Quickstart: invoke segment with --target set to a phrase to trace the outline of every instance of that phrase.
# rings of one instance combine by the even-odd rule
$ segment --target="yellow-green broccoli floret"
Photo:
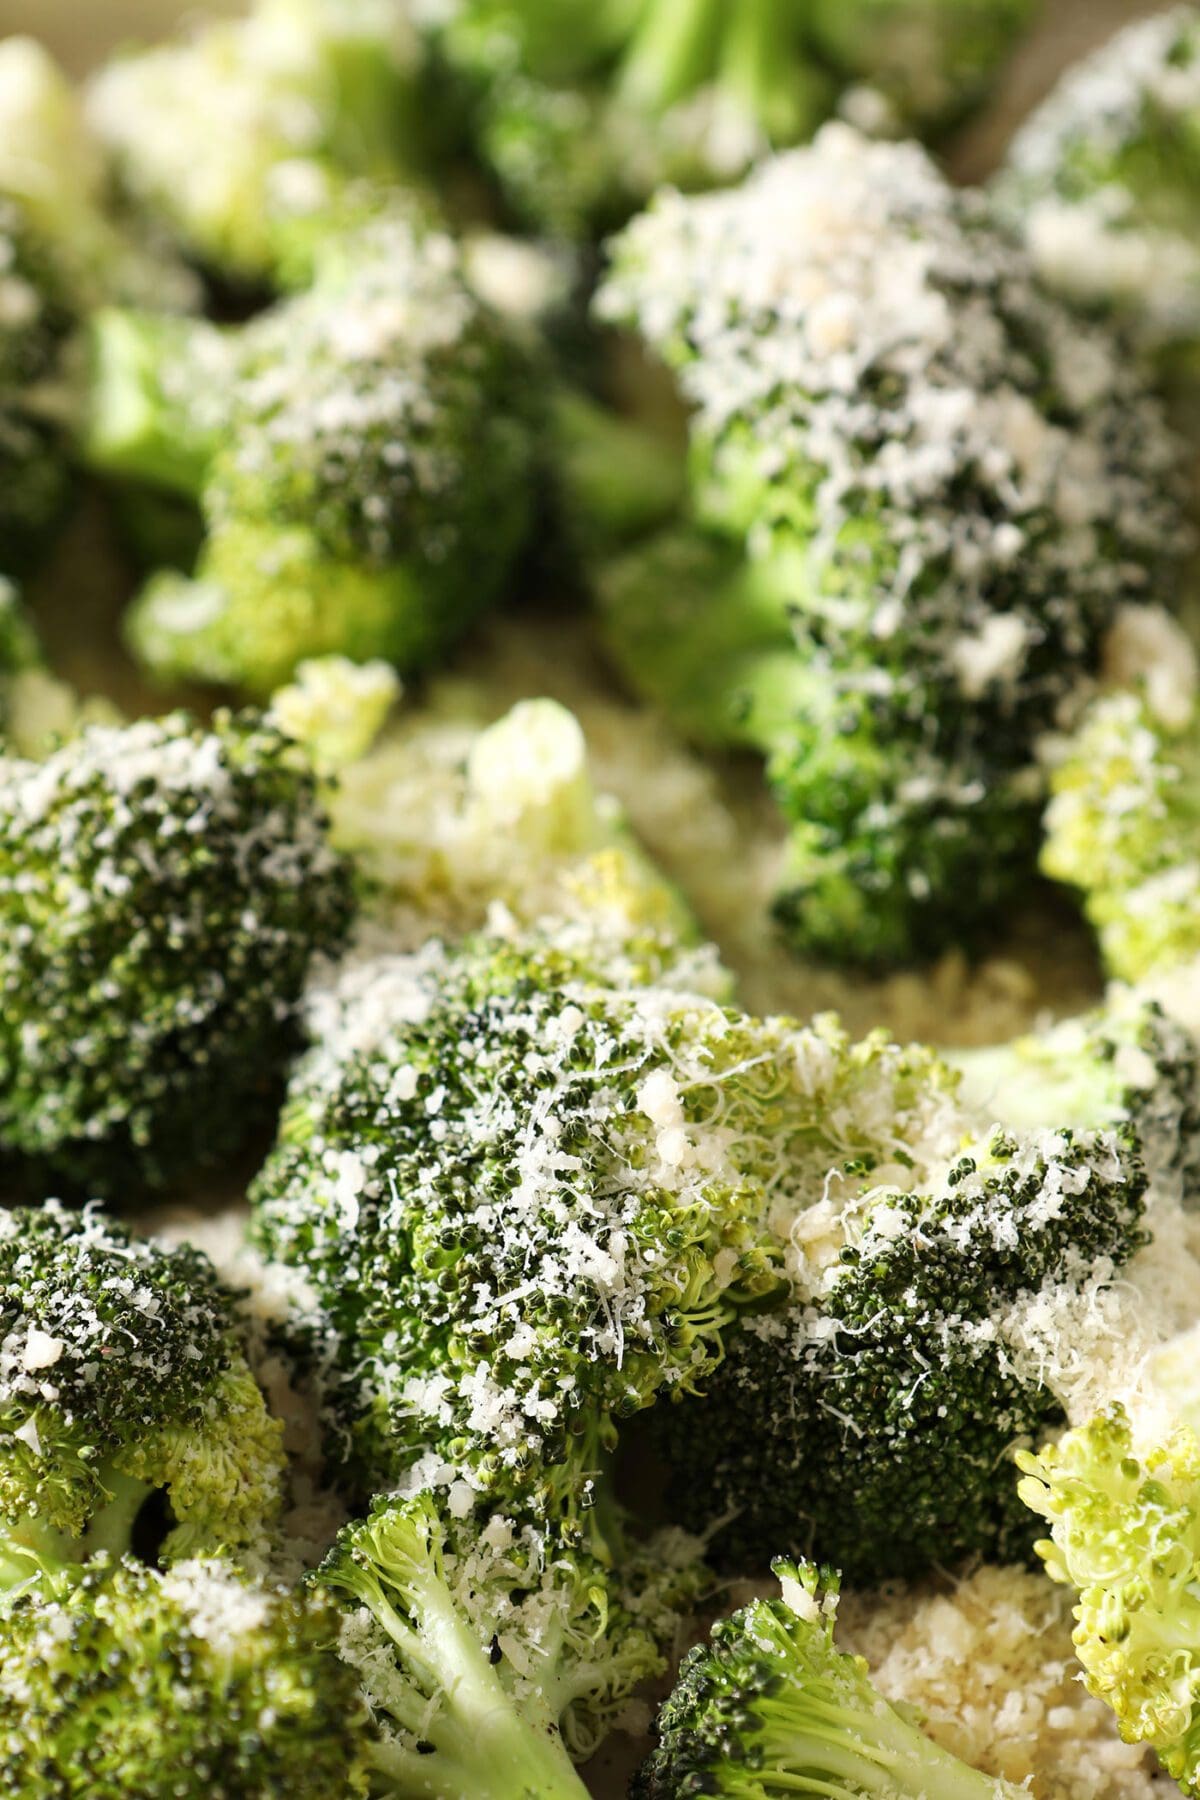
[[[171,1525],[162,1552],[175,1556],[263,1542],[276,1519],[283,1494],[282,1425],[272,1418],[247,1363],[235,1297],[223,1287],[206,1257],[188,1246],[170,1248],[137,1238],[93,1206],[76,1213],[52,1201],[0,1214],[0,1589],[48,1579],[102,1550],[121,1556],[131,1548],[135,1519],[152,1494],[165,1494]]]
[[[691,1649],[656,1723],[657,1744],[633,1783],[632,1800],[680,1800],[681,1796],[712,1795],[721,1800],[781,1800],[798,1795],[826,1796],[826,1800],[1017,1800],[1027,1789],[981,1774],[926,1736],[907,1712],[888,1704],[874,1685],[865,1660],[839,1651],[834,1643],[840,1578],[830,1570],[778,1560],[773,1567],[783,1590],[779,1599],[760,1599],[716,1624],[708,1641]]]
[[[253,716],[218,715],[210,729],[180,714],[118,727],[91,725],[40,763],[7,759],[0,790],[0,1146],[37,1167],[48,1167],[96,1193],[160,1183],[227,1153],[270,1105],[293,1035],[292,1017],[311,959],[340,947],[352,911],[350,871],[329,845],[310,770],[300,748]]]
[[[29,1590],[7,1605],[0,1626],[0,1783],[13,1800],[210,1800],[350,1800],[367,1792],[362,1748],[370,1726],[353,1674],[335,1656],[336,1612],[328,1600],[252,1583],[222,1560],[181,1561],[162,1573],[133,1561],[104,1557],[40,1590]]]

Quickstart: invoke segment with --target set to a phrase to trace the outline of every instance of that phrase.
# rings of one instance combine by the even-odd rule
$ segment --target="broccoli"
[[[1037,1546],[1050,1576],[1079,1590],[1073,1641],[1088,1690],[1112,1708],[1125,1741],[1150,1744],[1169,1774],[1189,1793],[1200,1791],[1200,1628],[1196,1613],[1196,1585],[1200,1567],[1200,1442],[1191,1426],[1179,1425],[1149,1446],[1136,1442],[1129,1417],[1118,1408],[1074,1429],[1036,1455],[1020,1455],[1022,1499],[1050,1527],[1051,1537]]]
[[[14,1800],[231,1800],[346,1800],[366,1793],[362,1748],[368,1727],[354,1677],[333,1652],[337,1613],[328,1600],[247,1582],[225,1562],[190,1558],[162,1572],[105,1555],[59,1576],[47,1589],[29,1589],[5,1606],[0,1637],[0,1781]]]
[[[353,960],[309,1001],[312,1050],[296,1070],[276,1149],[255,1184],[253,1236],[261,1251],[305,1277],[292,1329],[322,1381],[333,1462],[357,1491],[393,1486],[415,1468],[424,1479],[572,1514],[623,1420],[665,1394],[702,1390],[736,1319],[781,1295],[783,1247],[766,1223],[799,1190],[816,1197],[838,1167],[853,1192],[867,1170],[954,1151],[961,1131],[953,1079],[931,1052],[897,1049],[881,1035],[853,1045],[833,1021],[753,1020],[678,987],[680,969],[566,932],[470,938],[453,950],[434,940],[416,954]]]
[[[753,1563],[769,1541],[836,1560],[855,1581],[914,1574],[977,1554],[1010,1561],[1029,1552],[1028,1520],[1002,1470],[1014,1444],[1041,1439],[1063,1416],[1060,1398],[1018,1358],[1022,1324],[1053,1296],[1106,1285],[1146,1241],[1142,1218],[1146,1179],[1131,1139],[1114,1133],[1061,1131],[1018,1138],[1002,1134],[959,1158],[929,1191],[883,1187],[794,1222],[788,1235],[798,1246],[789,1307],[747,1321],[703,1386],[703,1399],[659,1410],[653,1421],[670,1470],[676,1514],[699,1530],[724,1519],[713,1549],[723,1564]]]
[[[364,911],[386,922],[391,940],[415,948],[432,934],[459,936],[483,926],[497,904],[524,926],[556,919],[630,945],[647,936],[677,943],[695,981],[715,990],[723,986],[683,901],[642,852],[616,802],[593,791],[583,733],[569,711],[551,700],[524,700],[484,729],[461,703],[444,714],[435,706],[382,728],[399,685],[386,665],[355,666],[335,657],[301,665],[296,683],[274,695],[271,716],[333,775],[327,796],[333,845],[353,856],[362,883]]]
[[[826,127],[812,148],[766,162],[737,192],[694,199],[666,194],[620,237],[599,303],[601,317],[634,327],[675,372],[692,411],[690,517],[600,571],[597,583],[607,632],[622,670],[700,738],[760,749],[792,835],[778,905],[793,944],[848,960],[893,962],[966,940],[995,915],[1034,864],[1041,779],[1034,744],[1099,660],[1104,632],[1123,603],[1143,601],[1186,544],[1178,493],[1178,446],[1139,376],[1104,329],[1082,326],[1044,294],[982,194],[950,190],[918,147],[870,144],[843,126]]]
[[[1041,867],[1044,873],[1079,890],[1110,974],[1130,981],[1193,960],[1200,951],[1200,852],[1195,825],[1200,784],[1200,714],[1181,723],[1153,710],[1145,693],[1112,691],[1095,698],[1071,734],[1050,749],[1050,799],[1045,815]]]
[[[87,115],[127,197],[194,259],[229,282],[269,282],[276,272],[279,235],[310,214],[336,210],[343,187],[353,176],[404,181],[419,158],[420,129],[416,87],[421,59],[420,45],[395,0],[258,0],[245,19],[210,21],[182,40],[118,57],[91,79]]]
[[[128,314],[102,316],[94,333],[89,459],[95,467],[195,494],[205,516],[207,536],[192,579],[173,571],[153,577],[128,616],[128,636],[138,658],[158,675],[195,677],[269,694],[304,658],[331,652],[418,668],[446,648],[503,591],[530,524],[534,404],[524,352],[467,287],[452,239],[399,211],[379,219],[325,260],[311,289],[230,330]]]
[[[998,194],[1023,231],[1037,265],[1048,283],[1074,303],[1116,316],[1131,327],[1144,348],[1165,363],[1193,364],[1200,332],[1200,147],[1200,9],[1183,3],[1131,23],[1069,72],[1015,135],[997,183]]]
[[[657,1717],[657,1745],[633,1782],[632,1800],[672,1800],[705,1793],[734,1800],[779,1800],[792,1795],[826,1796],[826,1800],[1017,1800],[1027,1789],[978,1773],[926,1736],[906,1713],[888,1704],[874,1686],[865,1660],[838,1651],[834,1642],[839,1582],[831,1571],[779,1560],[773,1565],[783,1590],[780,1599],[759,1599],[714,1626],[709,1642],[695,1646],[684,1661],[676,1685]]]
[[[183,1556],[263,1541],[281,1505],[283,1475],[282,1426],[270,1416],[245,1357],[236,1304],[200,1251],[139,1240],[93,1205],[78,1213],[49,1202],[0,1214],[0,1587],[10,1589],[57,1576],[103,1550],[120,1557],[132,1548],[134,1523],[151,1494],[165,1493],[173,1523],[162,1553]]]
[[[511,208],[526,222],[567,237],[580,237],[617,224],[665,182],[695,189],[735,180],[767,150],[803,142],[830,111],[846,82],[874,80],[903,118],[925,124],[941,124],[975,101],[1030,10],[1029,0],[861,0],[842,7],[787,0],[576,0],[458,0],[439,14],[434,35],[438,54],[466,87],[469,134]]]
[[[427,1492],[405,1500],[394,1496],[377,1501],[366,1519],[346,1527],[313,1580],[349,1604],[341,1636],[341,1654],[359,1673],[378,1731],[366,1754],[373,1773],[371,1792],[384,1796],[429,1793],[450,1800],[520,1800],[587,1793],[571,1762],[591,1755],[640,1681],[664,1671],[663,1646],[705,1579],[689,1544],[670,1541],[635,1551],[620,1576],[550,1530],[495,1516],[470,1530],[446,1520]]]
[[[179,714],[120,727],[92,725],[40,763],[6,760],[0,794],[0,1147],[98,1193],[159,1184],[212,1162],[239,1143],[270,1094],[292,1040],[292,1012],[314,952],[336,950],[350,922],[352,878],[344,861],[329,848],[311,773],[299,748],[255,717],[219,715],[207,729]]]

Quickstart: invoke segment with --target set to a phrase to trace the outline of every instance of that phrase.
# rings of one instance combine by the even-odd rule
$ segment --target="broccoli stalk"
[[[726,1800],[781,1800],[790,1795],[824,1796],[826,1800],[1016,1800],[1026,1790],[973,1770],[925,1735],[877,1692],[863,1659],[839,1652],[834,1643],[839,1578],[808,1563],[796,1565],[779,1559],[773,1566],[784,1590],[779,1600],[758,1600],[715,1626],[709,1642],[691,1650],[656,1724],[657,1745],[635,1780],[632,1800],[676,1800],[679,1795],[714,1795]]]
[[[701,90],[713,87],[731,111],[742,117],[761,145],[796,142],[815,126],[824,108],[819,79],[807,65],[801,53],[802,9],[791,0],[738,0],[735,6],[721,0],[648,0],[623,55],[617,89],[630,104],[652,115],[663,114]]]

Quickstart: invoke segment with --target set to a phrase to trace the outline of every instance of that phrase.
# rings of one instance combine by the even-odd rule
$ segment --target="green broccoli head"
[[[932,1191],[874,1190],[833,1216],[798,1217],[791,1236],[801,1246],[790,1307],[746,1323],[697,1401],[655,1414],[682,1522],[700,1529],[723,1517],[715,1551],[725,1563],[760,1561],[764,1543],[777,1542],[837,1560],[856,1581],[913,1574],[976,1554],[1012,1561],[1029,1552],[1029,1528],[1013,1484],[997,1476],[1015,1444],[1039,1440],[1062,1416],[1060,1402],[1019,1353],[1024,1322],[1062,1294],[1106,1286],[1145,1240],[1142,1222],[1146,1178],[1130,1143],[1112,1134],[1061,1131],[1018,1139],[996,1135],[986,1152],[961,1157]]]
[[[91,726],[39,764],[7,761],[0,805],[0,994],[0,1142],[7,1152],[101,1191],[161,1182],[213,1160],[236,1144],[266,1102],[292,1040],[291,1015],[313,953],[338,947],[351,914],[350,872],[328,844],[310,770],[298,747],[253,716],[219,715],[207,729],[178,714],[121,727]]]
[[[704,1578],[693,1549],[673,1543],[634,1550],[619,1575],[576,1542],[539,1525],[518,1525],[500,1516],[455,1523],[426,1493],[378,1500],[365,1520],[346,1527],[313,1581],[337,1594],[348,1608],[341,1635],[341,1655],[357,1671],[380,1732],[367,1753],[380,1794],[434,1791],[450,1800],[471,1800],[482,1792],[504,1800],[586,1793],[570,1759],[590,1756],[641,1681],[662,1673],[681,1608],[691,1605]]]
[[[1197,1520],[1200,1516],[1200,1443],[1191,1427],[1181,1426],[1149,1447],[1136,1444],[1128,1417],[1119,1408],[1075,1429],[1036,1455],[1019,1455],[1023,1501],[1050,1526],[1051,1537],[1037,1546],[1051,1577],[1078,1589],[1073,1640],[1088,1690],[1113,1708],[1123,1739],[1151,1746],[1170,1775],[1190,1794],[1200,1782],[1200,1621],[1197,1617],[1196,1585],[1200,1554]]]
[[[233,331],[176,327],[128,315],[104,318],[96,329],[89,448],[94,467],[195,491],[208,529],[193,579],[174,573],[153,578],[128,617],[134,651],[158,675],[214,680],[266,695],[307,658],[338,652],[362,661],[378,655],[410,670],[431,661],[502,593],[530,524],[534,402],[526,358],[506,329],[471,293],[450,237],[401,212],[377,220],[324,263],[313,287]]]
[[[1113,975],[1130,981],[1193,959],[1200,950],[1200,852],[1195,825],[1200,787],[1200,716],[1173,722],[1155,714],[1144,696],[1131,691],[1103,694],[1091,704],[1071,736],[1054,745],[1041,860],[1042,872],[1081,891],[1087,916],[1096,929],[1106,965]]]
[[[799,947],[864,960],[900,959],[956,942],[1000,912],[1033,862],[1041,784],[1034,745],[1099,657],[1104,633],[1123,601],[1145,601],[1153,579],[1184,547],[1174,442],[1153,399],[1105,332],[1081,326],[1044,294],[982,195],[951,191],[917,147],[870,144],[842,126],[826,128],[812,147],[764,164],[738,192],[692,199],[668,194],[620,237],[600,315],[634,327],[675,371],[692,410],[692,506],[696,526],[632,552],[600,581],[607,632],[622,670],[698,738],[759,748],[794,836],[779,909]],[[1143,419],[1136,448],[1121,448],[1126,407]]]
[[[335,1656],[336,1609],[318,1594],[301,1596],[244,1581],[227,1562],[186,1560],[161,1573],[131,1561],[100,1557],[43,1591],[29,1590],[7,1604],[0,1640],[0,1780],[22,1800],[121,1800],[134,1792],[143,1800],[342,1800],[367,1792],[360,1747],[369,1727],[353,1674]]]
[[[781,1293],[781,1245],[767,1243],[766,1219],[800,1189],[819,1196],[831,1167],[845,1167],[848,1183],[925,1147],[949,1155],[961,1129],[951,1079],[935,1056],[872,1039],[854,1046],[833,1022],[757,1021],[672,986],[678,971],[631,968],[567,932],[559,939],[477,938],[450,952],[436,941],[414,955],[353,963],[309,1009],[315,1048],[297,1070],[277,1149],[256,1184],[254,1233],[262,1250],[305,1276],[309,1302],[294,1321],[324,1382],[334,1456],[359,1488],[392,1484],[417,1466],[424,1480],[571,1511],[620,1421],[666,1394],[702,1389],[735,1319]]]
[[[421,63],[420,44],[392,0],[258,0],[245,19],[208,22],[187,38],[117,57],[92,78],[87,99],[88,120],[109,155],[126,197],[190,256],[229,281],[254,282],[272,277],[279,237],[300,217],[336,206],[340,188],[355,175],[403,181],[413,164],[420,135],[414,89]]]
[[[865,1660],[838,1651],[834,1641],[839,1583],[832,1571],[780,1561],[773,1566],[783,1588],[780,1599],[757,1601],[716,1624],[708,1642],[691,1649],[656,1723],[657,1745],[633,1782],[633,1800],[677,1800],[683,1796],[713,1795],[732,1800],[775,1800],[793,1794],[826,1795],[832,1800],[1014,1800],[1025,1790],[976,1772],[923,1734],[910,1718],[887,1703],[873,1684]]]
[[[1090,56],[1074,66],[1016,134],[997,182],[998,193],[1019,224],[1045,280],[1073,302],[1115,315],[1132,327],[1146,348],[1166,356],[1194,358],[1200,331],[1200,147],[1200,11],[1192,4],[1176,4],[1126,26]]]
[[[1097,1009],[1006,1045],[949,1054],[963,1074],[963,1103],[1017,1132],[1050,1128],[1057,1123],[1084,1130],[1126,1128],[1133,1134],[1149,1177],[1160,1187],[1177,1184],[1183,1196],[1192,1194],[1200,1172],[1200,1052],[1191,1033],[1152,1001],[1143,1000],[1134,992],[1117,989]]]
[[[174,1524],[164,1549],[174,1556],[255,1542],[268,1531],[282,1498],[282,1427],[270,1415],[245,1359],[235,1299],[221,1284],[205,1256],[190,1247],[169,1248],[136,1238],[93,1206],[77,1213],[50,1202],[0,1215],[0,1580],[5,1588],[57,1574],[102,1548],[120,1556],[129,1548],[135,1516],[152,1492],[164,1492]]]

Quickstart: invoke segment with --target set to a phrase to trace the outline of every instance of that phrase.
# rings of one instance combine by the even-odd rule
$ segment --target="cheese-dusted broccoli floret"
[[[143,1800],[345,1800],[366,1793],[362,1748],[368,1719],[352,1674],[332,1653],[337,1614],[326,1599],[248,1582],[229,1563],[213,1558],[188,1559],[161,1573],[133,1561],[103,1557],[42,1590],[31,1590],[7,1605],[0,1630],[0,1778],[9,1793],[24,1800],[120,1800],[133,1793]]]
[[[895,960],[960,940],[1027,876],[1036,851],[1036,738],[1099,657],[1104,632],[1123,602],[1143,601],[1186,544],[1177,492],[1178,448],[1140,377],[1105,330],[1084,327],[1045,294],[983,195],[951,189],[918,147],[872,144],[839,125],[802,150],[765,163],[737,192],[691,199],[667,193],[617,240],[600,316],[632,327],[674,371],[692,412],[692,546],[638,549],[600,584],[606,624],[623,669],[653,696],[681,697],[680,723],[716,741],[749,742],[768,755],[768,777],[795,832],[779,906],[794,942],[853,960]]]
[[[389,0],[258,0],[244,19],[207,21],[179,40],[119,55],[91,79],[87,100],[88,119],[109,154],[125,194],[197,260],[230,279],[257,280],[274,273],[278,234],[299,217],[336,205],[339,188],[351,176],[403,177],[416,129],[414,84],[422,54],[404,7]]]
[[[1200,148],[1200,8],[1178,3],[1128,25],[1072,69],[1017,133],[997,185],[1001,196],[1022,227],[1035,262],[1048,282],[1072,301],[1119,315],[1152,351],[1193,353],[1200,338]]]
[[[92,725],[40,763],[6,760],[0,789],[0,1145],[96,1191],[160,1182],[210,1161],[238,1143],[271,1096],[291,1041],[293,1010],[314,952],[338,947],[352,912],[347,865],[328,845],[311,773],[299,748],[254,717],[219,715],[207,729],[178,714],[119,727]]]
[[[332,1451],[359,1486],[392,1484],[409,1470],[457,1492],[556,1500],[570,1512],[622,1419],[667,1396],[703,1389],[738,1316],[781,1293],[784,1243],[767,1222],[820,1199],[834,1169],[852,1192],[869,1176],[919,1154],[952,1154],[960,1125],[951,1077],[934,1054],[872,1038],[855,1045],[827,1018],[810,1027],[744,1016],[678,987],[678,970],[639,969],[566,933],[556,940],[476,938],[451,951],[435,941],[416,955],[352,962],[309,1006],[314,1049],[297,1068],[277,1147],[256,1184],[254,1234],[261,1249],[305,1276],[308,1296],[294,1323],[325,1388]]]
[[[282,1427],[270,1414],[247,1362],[235,1301],[200,1251],[143,1242],[93,1207],[77,1213],[48,1202],[0,1216],[0,1589],[58,1577],[102,1549],[120,1557],[131,1548],[135,1518],[152,1494],[165,1493],[173,1523],[163,1551],[175,1555],[260,1543],[275,1523],[283,1495]]]
[[[451,237],[400,210],[378,219],[323,260],[313,287],[233,329],[165,323],[158,316],[103,315],[94,330],[89,459],[101,470],[190,493],[201,505],[207,532],[193,577],[167,571],[151,579],[128,617],[128,635],[137,656],[158,675],[207,679],[266,695],[307,658],[333,652],[415,668],[432,660],[503,592],[530,525],[534,406],[526,358],[500,321],[473,296]]]

